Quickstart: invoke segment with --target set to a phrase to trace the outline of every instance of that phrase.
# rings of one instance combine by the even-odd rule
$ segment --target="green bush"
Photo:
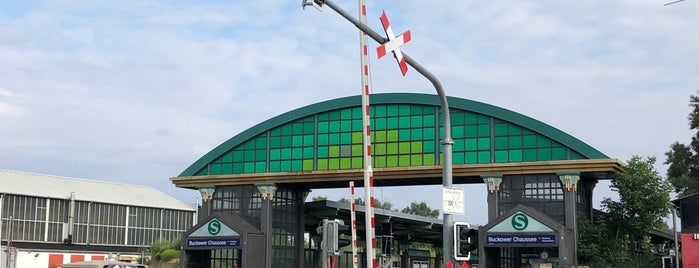
[[[179,250],[171,249],[167,249],[159,254],[159,259],[164,262],[170,261],[171,260],[180,258],[180,252]]]

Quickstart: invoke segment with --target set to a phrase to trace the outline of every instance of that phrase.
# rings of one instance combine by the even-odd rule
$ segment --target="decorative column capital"
[[[499,174],[485,174],[487,175],[482,175],[480,176],[486,184],[487,184],[489,193],[494,193],[498,191],[499,190],[503,175]]]
[[[272,200],[275,194],[276,190],[276,185],[273,183],[256,183],[255,185],[260,193],[263,200]]]
[[[560,173],[556,173],[556,174],[561,182],[564,189],[568,191],[577,191],[577,184],[580,179],[580,172],[558,172]]]
[[[197,189],[200,193],[202,197],[202,201],[205,202],[207,202],[211,200],[215,191],[215,185],[212,185],[208,184],[206,185],[197,185],[196,187]]]

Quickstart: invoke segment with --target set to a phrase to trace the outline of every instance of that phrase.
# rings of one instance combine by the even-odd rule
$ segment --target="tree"
[[[383,202],[375,198],[374,199],[374,203],[373,207],[376,208],[387,210],[392,210],[393,204],[387,201]],[[365,202],[360,198],[356,198],[355,200],[355,204],[358,205],[365,206]],[[345,198],[341,198],[338,202],[350,203],[350,200]]]
[[[411,214],[428,217],[434,218],[438,217],[440,213],[438,209],[433,209],[428,206],[426,202],[422,201],[424,202],[417,203],[419,202],[411,202],[411,204],[401,210],[402,213],[406,213]]]
[[[650,251],[648,234],[651,230],[663,228],[663,218],[669,214],[671,207],[669,193],[672,189],[670,183],[659,175],[653,166],[656,161],[655,157],[642,158],[634,155],[628,162],[624,173],[613,176],[611,180],[611,189],[619,194],[618,202],[606,197],[602,202],[603,213],[594,226],[589,226],[585,220],[580,220],[580,240],[579,244],[581,260],[600,267],[611,267],[626,262],[632,258],[622,250],[628,247],[630,241],[642,242],[647,250],[645,254],[649,258],[653,255]]]
[[[664,163],[670,165],[667,171],[667,175],[668,179],[673,186],[675,191],[681,196],[685,196],[699,192],[699,97],[692,94],[689,105],[692,109],[688,117],[689,121],[690,130],[698,131],[692,138],[690,144],[686,145],[675,141],[670,147],[669,151],[665,153],[667,158]]]
[[[312,198],[312,201],[320,201],[327,200],[327,197],[321,196],[316,196]]]

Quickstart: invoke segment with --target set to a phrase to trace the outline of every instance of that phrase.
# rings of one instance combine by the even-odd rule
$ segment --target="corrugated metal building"
[[[2,243],[2,258],[0,268],[13,267],[32,267],[53,268],[65,263],[87,260],[100,260],[111,257],[136,258],[142,250],[159,240],[174,240],[180,238],[183,232],[196,223],[196,204],[185,204],[151,187],[72,178],[15,171],[0,169],[0,236]]]

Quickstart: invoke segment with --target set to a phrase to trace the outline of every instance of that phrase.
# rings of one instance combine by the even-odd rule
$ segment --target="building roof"
[[[70,199],[71,192],[75,192],[75,200],[81,201],[123,205],[144,207],[163,208],[177,210],[195,211],[195,204],[187,204],[165,194],[154,188],[145,186],[73,178],[50,175],[0,169],[0,193],[18,195],[53,198],[58,199]]]

